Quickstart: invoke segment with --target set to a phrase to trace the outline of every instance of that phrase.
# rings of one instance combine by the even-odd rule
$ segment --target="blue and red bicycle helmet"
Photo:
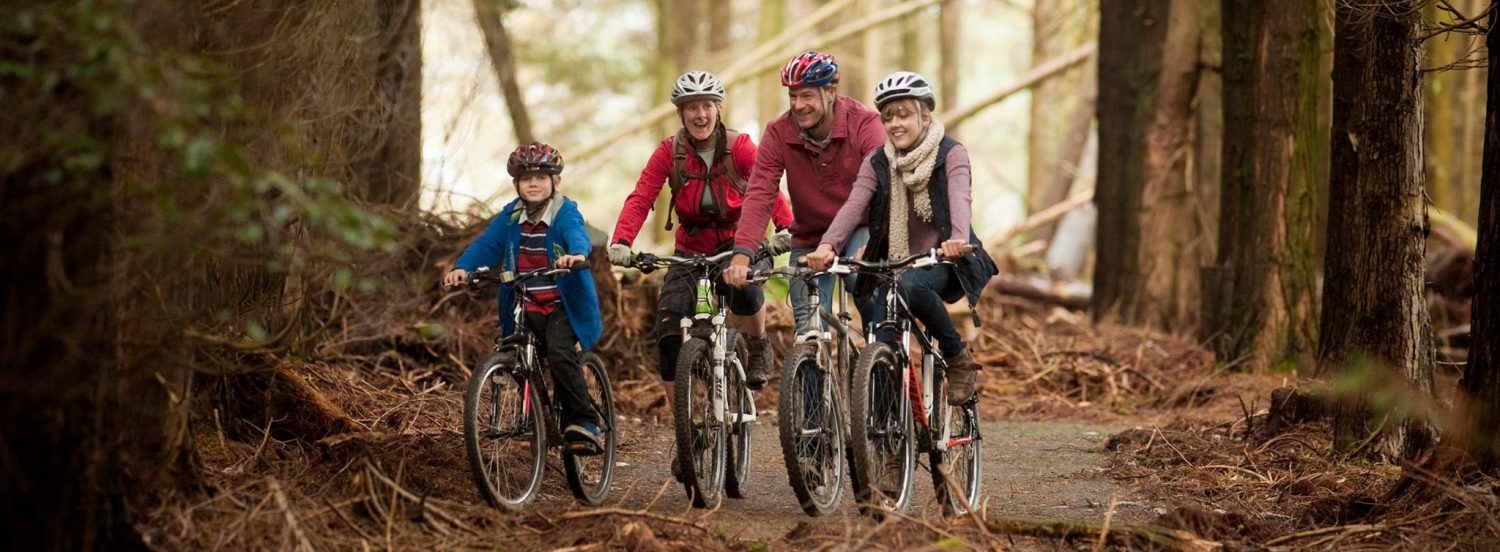
[[[781,71],[781,84],[786,87],[808,86],[815,87],[821,87],[838,84],[839,79],[839,70],[837,61],[833,55],[810,50],[790,59]]]

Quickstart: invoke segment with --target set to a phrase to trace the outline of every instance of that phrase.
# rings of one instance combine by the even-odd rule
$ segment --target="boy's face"
[[[552,176],[541,173],[526,173],[516,180],[517,193],[523,200],[529,203],[538,203],[547,199],[552,195],[553,187]]]

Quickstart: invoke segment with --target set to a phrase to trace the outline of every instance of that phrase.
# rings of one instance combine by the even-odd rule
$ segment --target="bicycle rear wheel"
[[[732,418],[726,420],[727,458],[725,478],[725,494],[731,498],[745,498],[744,487],[748,482],[752,448],[750,423],[746,422],[736,423]],[[747,340],[736,331],[730,330],[726,333],[729,346],[725,360],[726,400],[731,417],[737,413],[750,413],[753,409],[753,398],[742,377],[749,357]]]
[[[861,353],[855,368],[850,407],[851,429],[849,442],[856,466],[852,473],[856,496],[862,513],[879,516],[883,510],[904,511],[910,503],[915,455],[913,447],[913,425],[910,402],[903,385],[906,372],[895,351],[888,343],[873,343]]]
[[[709,342],[700,338],[691,338],[682,345],[676,370],[676,399],[674,403],[674,420],[678,456],[685,488],[695,507],[702,508],[716,506],[722,498],[726,457],[724,424],[717,421],[712,409],[716,392],[713,377]]]
[[[615,460],[617,437],[614,424],[615,420],[613,399],[608,377],[602,359],[594,353],[584,353],[579,360],[592,404],[599,415],[603,450],[598,455],[580,455],[569,452],[564,448],[563,458],[564,469],[570,489],[575,497],[588,505],[597,506],[603,504],[610,488]]]
[[[466,395],[464,415],[464,431],[466,451],[471,471],[482,496],[492,505],[504,511],[514,512],[532,501],[540,490],[544,469],[545,445],[543,404],[537,389],[527,381],[514,377],[514,367],[500,360],[500,354],[486,359],[474,373]]]
[[[947,406],[949,427],[946,451],[933,450],[929,456],[935,495],[946,516],[958,516],[968,513],[972,507],[977,507],[982,483],[982,440],[980,434],[977,406],[972,402],[961,407]]]
[[[819,366],[819,342],[804,342],[793,348],[785,363],[780,384],[778,433],[789,482],[804,512],[811,516],[829,515],[836,509],[841,498],[844,481],[844,424],[836,386],[843,382],[834,382],[829,373]]]

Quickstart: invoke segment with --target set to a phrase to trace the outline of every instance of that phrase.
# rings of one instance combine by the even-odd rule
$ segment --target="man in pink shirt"
[[[781,70],[781,83],[789,89],[790,110],[766,125],[748,185],[735,238],[736,254],[723,274],[727,284],[744,287],[749,271],[749,260],[761,241],[780,191],[779,182],[784,173],[795,219],[791,229],[793,259],[812,252],[847,199],[865,156],[884,145],[885,133],[878,113],[853,99],[837,95],[838,64],[832,55],[809,51],[792,58]],[[808,305],[807,290],[795,279],[790,290],[798,335],[817,328],[815,306]],[[847,242],[845,254],[852,256],[868,239],[868,232],[856,231]],[[819,281],[823,306],[830,305],[833,298],[831,277]],[[865,302],[854,301],[863,314]]]

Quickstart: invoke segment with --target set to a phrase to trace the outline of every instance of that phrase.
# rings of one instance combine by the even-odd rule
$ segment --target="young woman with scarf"
[[[942,123],[931,116],[936,101],[929,81],[916,73],[901,71],[887,76],[877,85],[875,101],[887,134],[886,144],[865,158],[848,199],[826,231],[817,250],[807,256],[809,265],[818,270],[828,265],[862,220],[867,220],[871,239],[863,254],[863,260],[899,259],[914,253],[937,248],[956,263],[909,270],[901,275],[897,285],[915,318],[937,342],[948,366],[949,404],[960,405],[972,399],[977,365],[944,306],[967,296],[972,309],[982,288],[995,271],[993,262],[981,247],[965,256],[963,246],[979,243],[971,229],[971,166],[966,148],[946,134]],[[884,299],[873,298],[870,320],[884,318]]]

